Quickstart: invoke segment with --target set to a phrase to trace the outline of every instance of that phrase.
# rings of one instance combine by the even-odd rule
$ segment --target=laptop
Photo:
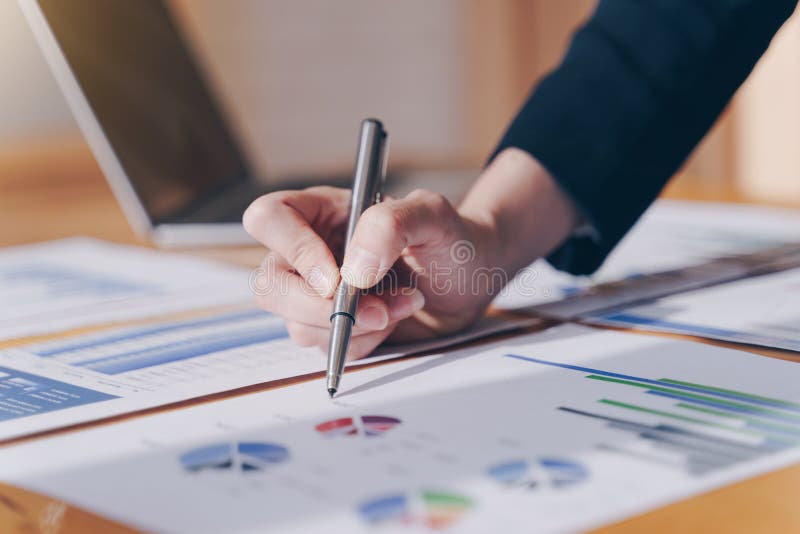
[[[142,238],[164,247],[254,243],[241,226],[242,213],[252,200],[270,191],[320,184],[320,180],[304,183],[294,180],[256,181],[249,164],[164,0],[19,0],[20,6],[91,149],[134,231]],[[349,187],[349,177],[326,178],[325,183]]]

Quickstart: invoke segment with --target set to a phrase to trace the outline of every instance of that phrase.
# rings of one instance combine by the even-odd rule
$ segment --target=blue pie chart
[[[272,465],[283,463],[289,459],[289,450],[284,446],[272,443],[260,442],[236,442],[209,445],[191,450],[180,456],[180,462],[183,468],[191,472],[197,472],[207,470],[229,470],[246,472],[262,470]]]
[[[499,482],[511,486],[520,486],[532,489],[543,486],[548,486],[558,489],[563,489],[577,485],[587,480],[589,476],[589,470],[582,464],[571,460],[549,457],[544,457],[531,460],[518,460],[497,464],[489,468],[488,475]]]

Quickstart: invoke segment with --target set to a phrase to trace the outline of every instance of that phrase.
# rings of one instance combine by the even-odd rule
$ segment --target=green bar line
[[[765,437],[762,433],[755,431],[731,427],[711,421],[681,415],[673,413],[621,402],[608,399],[602,399],[597,402],[637,411],[679,420],[686,422],[704,425],[750,435]]]
[[[658,380],[665,383],[698,388],[714,392],[732,394],[751,399],[770,402],[793,408],[800,408],[800,403],[793,402],[745,393],[735,390],[720,388],[687,382],[663,378]]]
[[[773,415],[800,422],[800,416],[748,404],[739,403],[714,397],[705,396],[681,390],[660,387],[649,384],[640,383],[632,381],[597,375],[588,375],[587,378],[591,379],[617,383],[641,388],[649,390],[662,392],[681,396],[732,407],[745,409],[751,412],[756,412],[766,414]]]
[[[800,431],[797,427],[791,427],[772,423],[750,417],[733,415],[726,412],[720,411],[710,408],[703,407],[685,403],[677,403],[675,406],[712,415],[739,420],[749,423],[758,424],[760,427],[767,428],[777,431],[782,431],[792,433],[798,435]]]

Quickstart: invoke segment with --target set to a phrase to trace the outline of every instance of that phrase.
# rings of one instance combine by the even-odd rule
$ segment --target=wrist
[[[579,212],[571,198],[563,191],[549,171],[527,152],[516,148],[508,148],[499,153],[473,186],[459,208],[459,212],[465,218],[474,222],[486,237],[483,241],[493,265],[507,269],[511,275],[537,258],[548,254],[564,241],[579,226],[581,219]]]

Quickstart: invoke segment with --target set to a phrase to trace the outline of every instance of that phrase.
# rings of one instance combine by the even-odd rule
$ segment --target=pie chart
[[[372,415],[365,415],[358,417],[348,417],[331,420],[321,423],[315,426],[315,430],[328,437],[349,436],[363,435],[367,437],[372,437],[379,436],[385,433],[401,423],[400,419],[388,416]]]
[[[196,472],[208,470],[222,470],[246,472],[263,470],[269,466],[287,461],[289,457],[289,452],[287,448],[281,445],[262,442],[236,442],[209,445],[189,451],[180,456],[180,462],[183,468],[191,472]]]
[[[363,503],[359,508],[359,512],[363,520],[373,526],[394,524],[399,525],[423,525],[435,530],[445,529],[460,519],[473,505],[472,499],[462,495],[445,491],[437,491],[425,490],[417,493],[399,494],[379,498]]]
[[[531,461],[525,460],[518,460],[501,463],[490,467],[488,471],[489,476],[504,485],[524,487],[528,489],[534,489],[542,487],[551,487],[557,489],[562,489],[574,486],[588,479],[589,471],[585,466],[577,462],[563,459],[548,457],[543,457]]]

